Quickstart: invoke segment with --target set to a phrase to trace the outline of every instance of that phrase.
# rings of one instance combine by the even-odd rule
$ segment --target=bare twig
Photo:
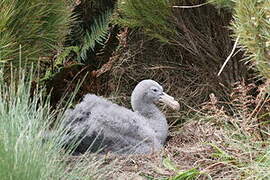
[[[218,76],[220,76],[220,75],[228,62],[233,55],[233,54],[235,51],[237,44],[239,40],[239,35],[236,40],[232,50],[230,54],[225,61],[220,70],[218,73]]]
[[[197,4],[199,5],[187,6],[171,6],[174,8],[181,8],[186,9],[191,8],[195,8],[203,6],[209,4],[209,2],[205,2],[207,3]]]

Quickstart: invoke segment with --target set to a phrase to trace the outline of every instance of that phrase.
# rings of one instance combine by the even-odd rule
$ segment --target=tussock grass
[[[269,30],[270,32],[269,23],[270,25],[269,15],[270,11],[269,10],[270,1],[268,0],[260,1],[262,0],[241,0],[237,1],[231,0],[207,0],[212,3],[218,7],[223,7],[230,8],[233,12],[233,20],[231,24],[234,34],[235,39],[239,38],[239,45],[245,52],[246,56],[245,61],[250,62],[253,67],[265,78],[269,79],[269,59],[270,55],[269,50],[269,37],[270,39]]]
[[[0,81],[0,168],[0,176],[2,180],[9,179],[15,180],[60,179],[106,179],[113,171],[109,170],[108,166],[103,166],[103,158],[98,158],[94,155],[96,154],[83,156],[78,159],[70,161],[72,157],[67,153],[72,150],[63,151],[61,137],[65,131],[61,126],[60,122],[57,129],[54,136],[44,141],[44,134],[49,128],[49,123],[56,119],[61,122],[62,116],[61,110],[58,110],[58,115],[51,111],[48,99],[43,96],[43,91],[37,90],[33,91],[31,88],[31,77],[35,76],[25,76],[25,72],[22,70],[13,73],[11,76],[11,80],[10,84]],[[20,75],[17,81],[13,80],[14,74]]]
[[[27,62],[37,63],[39,59],[46,60],[44,57],[53,56],[51,55],[62,49],[62,44],[69,30],[69,26],[75,20],[73,19],[71,9],[65,0],[52,1],[50,0],[2,0],[0,3],[0,11],[2,12],[0,15],[0,45],[1,55],[0,66],[10,61],[13,61],[13,65],[19,66],[19,59],[16,54],[22,49],[23,61],[27,59]]]

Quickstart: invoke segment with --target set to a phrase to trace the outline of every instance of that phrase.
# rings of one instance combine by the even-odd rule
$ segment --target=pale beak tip
[[[171,108],[176,111],[179,111],[180,107],[180,105],[176,100],[172,106],[171,104]]]
[[[173,97],[168,95],[169,94],[163,93],[163,95],[161,97],[160,101],[166,104],[172,108],[173,110],[178,111],[180,108],[180,104],[176,101],[175,101]]]

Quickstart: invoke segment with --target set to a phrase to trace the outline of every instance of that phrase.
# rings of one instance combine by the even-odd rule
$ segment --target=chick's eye
[[[155,89],[151,89],[155,92],[159,91],[156,89]]]

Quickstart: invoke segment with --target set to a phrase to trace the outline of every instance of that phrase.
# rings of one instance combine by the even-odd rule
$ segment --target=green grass
[[[28,62],[37,63],[40,56],[43,60],[47,59],[43,57],[51,56],[62,49],[62,44],[69,29],[70,24],[73,20],[71,9],[65,0],[59,0],[55,1],[51,0],[1,0],[0,5],[0,12],[1,10],[0,19],[0,66],[4,65],[8,62],[13,61],[13,65],[18,65],[19,59],[17,59],[20,49],[24,58]]]
[[[16,82],[13,78],[10,84],[4,83],[1,77],[0,86],[0,171],[0,176],[2,180],[27,180],[70,179],[105,179],[112,171],[106,166],[101,168],[103,161],[96,158],[95,155],[83,156],[78,160],[73,160],[72,163],[68,163],[71,157],[68,153],[62,150],[61,135],[65,131],[60,124],[57,131],[54,132],[57,134],[46,141],[43,141],[44,133],[48,128],[50,122],[56,119],[61,120],[63,116],[62,116],[61,110],[58,116],[50,110],[48,99],[44,98],[42,91],[37,91],[33,94],[31,94],[31,78],[24,76],[25,72],[21,71],[12,74],[19,74],[19,78]]]
[[[166,169],[172,170],[178,175],[176,175],[172,177],[168,178],[168,180],[189,180],[196,179],[201,173],[200,171],[195,168],[190,169],[183,171],[179,170],[176,166],[174,162],[172,162],[169,158],[165,158],[163,161],[163,164]]]
[[[173,16],[172,11],[169,7],[170,7],[170,2],[165,0],[150,0],[146,1],[140,0],[119,0],[118,3],[118,9],[122,17],[115,19],[116,23],[124,27],[137,28],[142,28],[146,34],[158,39],[163,42],[169,43],[171,36],[176,36],[177,34],[173,23],[170,23],[169,19]]]
[[[235,2],[232,0],[208,0],[208,2],[213,4],[217,6],[218,7],[223,8],[227,8],[231,10],[232,10],[234,5],[235,5]]]
[[[241,132],[243,130],[236,128],[234,129],[227,130],[223,147],[222,154],[227,153],[230,158],[225,157],[227,156],[219,156],[218,159],[220,162],[224,162],[233,167],[234,167],[234,171],[238,174],[237,179],[267,179],[270,175],[270,158],[269,143],[270,143],[269,139],[265,140],[261,140],[256,137],[256,133],[252,134],[245,133]],[[269,134],[269,129],[268,132]]]

